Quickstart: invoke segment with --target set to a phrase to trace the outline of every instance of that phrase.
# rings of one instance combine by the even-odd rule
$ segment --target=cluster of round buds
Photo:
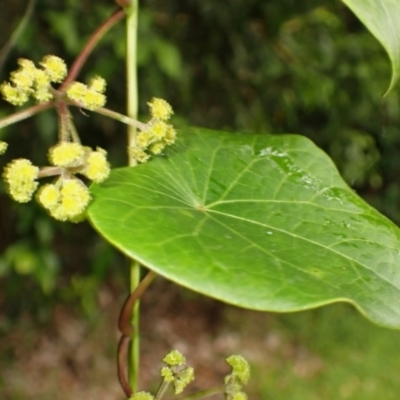
[[[22,203],[28,202],[37,188],[38,184],[37,180],[39,173],[39,168],[35,166],[27,159],[18,159],[14,160],[6,166],[3,175],[4,179],[8,186],[8,190],[13,199]]]
[[[165,356],[163,360],[166,365],[161,370],[161,375],[166,383],[173,383],[175,391],[175,394],[180,394],[190,382],[194,380],[194,369],[186,364],[186,360],[184,356],[177,350],[173,350]]]
[[[70,85],[66,91],[67,97],[71,100],[76,102],[83,107],[91,110],[95,110],[105,105],[106,97],[103,93],[105,92],[106,87],[106,83],[104,79],[100,77],[94,77],[88,85],[78,82],[74,82]]]
[[[74,222],[80,220],[86,208],[90,201],[90,194],[88,189],[82,181],[73,177],[65,179],[61,177],[55,184],[48,184],[43,186],[38,193],[38,200],[49,212],[55,219],[63,221],[69,220]]]
[[[67,69],[65,62],[60,58],[53,55],[49,55],[44,57],[40,63],[41,68],[37,68],[32,61],[25,59],[18,59],[19,68],[15,71],[11,73],[10,82],[5,82],[0,85],[0,90],[5,100],[18,107],[28,101],[31,96],[35,98],[39,102],[44,102],[54,98],[51,89],[51,82],[59,83],[66,77]]]
[[[78,173],[97,183],[104,181],[110,173],[110,166],[107,160],[105,150],[98,148],[95,151],[78,143],[62,142],[49,150],[49,157],[52,167],[45,167],[40,170],[28,160],[22,159],[15,160],[6,166],[4,176],[8,189],[9,194],[18,202],[29,202],[38,186],[37,178],[41,177],[59,175],[55,183],[45,185],[39,190],[37,199],[50,214],[57,220],[77,222],[83,214],[90,201],[90,195],[88,187],[74,175]]]
[[[148,103],[150,109],[151,119],[140,132],[136,135],[136,145],[129,148],[129,155],[138,162],[143,163],[149,160],[150,154],[159,155],[165,147],[175,142],[176,138],[176,132],[173,126],[167,123],[173,113],[172,108],[169,103],[162,99],[154,98]]]
[[[250,368],[249,364],[242,356],[238,355],[232,355],[226,359],[227,363],[232,367],[232,372],[225,377],[225,395],[227,400],[247,400],[247,395],[242,390],[242,386],[247,383],[250,377]]]

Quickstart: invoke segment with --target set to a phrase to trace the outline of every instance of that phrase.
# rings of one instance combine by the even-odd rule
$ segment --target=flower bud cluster
[[[59,175],[54,183],[44,185],[38,192],[37,200],[56,220],[76,222],[82,216],[90,201],[90,194],[86,185],[74,175],[78,173],[97,183],[104,181],[110,173],[110,166],[107,160],[105,150],[98,148],[95,151],[78,143],[66,142],[61,142],[49,150],[49,160],[53,166],[40,169],[32,164],[29,160],[22,159],[14,160],[5,167],[4,178],[7,184],[9,193],[15,200],[22,203],[30,201],[38,186],[37,178],[45,176]]]
[[[227,363],[232,367],[232,372],[225,377],[225,394],[227,400],[247,400],[247,395],[242,390],[242,386],[246,384],[250,377],[250,367],[248,363],[242,356],[238,355],[232,355],[226,359]]]
[[[106,83],[104,79],[100,77],[94,77],[88,85],[78,82],[74,82],[67,88],[66,93],[69,99],[78,103],[83,107],[91,110],[95,110],[105,105],[106,97],[103,93],[105,92],[106,87]]]
[[[129,153],[132,158],[138,162],[143,163],[149,160],[150,154],[159,155],[165,147],[175,142],[176,138],[176,132],[173,126],[167,123],[173,113],[172,108],[169,103],[162,99],[154,98],[148,103],[150,109],[151,119],[145,126],[145,128],[138,133],[136,137],[136,147],[129,147]]]
[[[165,356],[163,360],[166,365],[161,370],[161,375],[166,383],[173,383],[175,391],[175,394],[180,394],[190,382],[194,380],[194,369],[186,364],[186,360],[184,356],[177,350],[173,350]]]
[[[49,55],[44,57],[40,63],[41,68],[37,68],[32,61],[25,59],[18,59],[19,68],[15,71],[11,73],[10,82],[5,82],[0,85],[0,90],[5,100],[16,106],[19,106],[27,102],[31,96],[39,102],[44,102],[54,98],[51,89],[51,82],[59,83],[66,77],[67,69],[65,62],[60,58],[53,55]]]

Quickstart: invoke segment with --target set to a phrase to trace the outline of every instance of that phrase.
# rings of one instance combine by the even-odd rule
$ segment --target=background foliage
[[[383,49],[346,7],[338,0],[275,1],[233,0],[228,5],[210,0],[170,1],[142,0],[139,39],[139,71],[141,111],[146,112],[145,102],[153,96],[165,97],[174,106],[177,126],[195,125],[220,129],[275,133],[299,133],[307,136],[331,155],[346,180],[371,204],[398,224],[400,220],[399,206],[400,190],[397,181],[400,167],[397,161],[400,148],[400,91],[397,87],[388,97],[382,98],[390,79],[390,65]],[[85,224],[75,226],[53,222],[34,203],[24,206],[12,204],[1,185],[0,206],[0,307],[6,310],[7,318],[1,321],[2,328],[8,329],[10,319],[18,315],[20,310],[30,310],[43,319],[54,302],[71,298],[78,299],[90,315],[95,310],[93,297],[101,281],[126,274],[125,262]],[[92,31],[115,8],[112,0],[100,0],[94,3],[88,0],[39,0],[26,30],[0,70],[0,80],[6,79],[20,56],[38,61],[44,54],[55,53],[70,63]],[[108,107],[123,110],[125,101],[123,25],[110,31],[89,60],[80,78],[85,79],[92,73],[101,74],[108,82]],[[21,157],[34,158],[37,163],[45,163],[45,150],[56,141],[56,114],[50,111],[0,132],[10,143],[8,154],[1,161],[1,168],[10,158]],[[89,117],[74,110],[78,129],[86,143],[108,148],[114,167],[125,164],[125,126],[92,113]],[[25,0],[6,1],[0,19],[3,32],[11,32],[24,12]],[[0,115],[11,112],[12,108],[1,100]],[[21,297],[20,292],[30,290],[31,297]],[[0,46],[8,39],[2,34]]]

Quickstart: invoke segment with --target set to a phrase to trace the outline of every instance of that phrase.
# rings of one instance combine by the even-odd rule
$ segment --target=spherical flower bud
[[[136,137],[136,142],[137,146],[141,148],[141,149],[145,149],[155,140],[153,135],[151,131],[149,130],[146,130],[139,132]]]
[[[168,126],[169,125],[162,121],[158,121],[151,125],[150,131],[157,140],[160,140],[164,138],[167,132]]]
[[[172,382],[174,379],[174,375],[172,369],[168,367],[162,367],[161,372],[161,377],[167,382]]]
[[[173,111],[171,105],[166,101],[162,99],[157,98],[153,98],[148,104],[150,109],[150,113],[152,117],[160,120],[165,121],[169,119],[173,113]]]
[[[5,169],[3,176],[8,185],[9,194],[17,201],[22,203],[27,202],[32,198],[32,195],[39,184],[35,181],[38,176],[39,168],[35,166],[27,159],[17,159],[8,164]]]
[[[87,86],[82,83],[78,82],[73,82],[68,88],[66,92],[68,98],[74,101],[81,102],[83,101],[84,97],[86,94],[88,89]]]
[[[185,367],[183,371],[179,372],[175,378],[174,382],[175,394],[180,394],[190,382],[194,380],[194,369],[191,367]]]
[[[170,145],[174,143],[176,139],[177,134],[173,126],[169,124],[167,124],[167,130],[163,140],[167,145]]]
[[[248,381],[250,377],[250,367],[248,362],[242,356],[238,355],[232,355],[226,359],[227,363],[232,367],[232,374],[237,376],[237,377],[242,384],[246,384]]]
[[[30,73],[35,73],[33,72],[37,69],[36,68],[34,64],[31,60],[22,58],[20,58],[19,60],[18,58],[18,63],[23,70]]]
[[[144,391],[133,394],[129,399],[130,400],[154,400],[154,396],[147,392],[142,392]]]
[[[99,183],[103,182],[109,175],[110,171],[110,165],[107,160],[106,155],[107,155],[106,151],[100,148],[97,148],[97,151],[90,152],[86,160],[86,167],[83,173],[85,176],[94,182]]]
[[[156,155],[160,154],[165,147],[165,143],[161,142],[157,142],[157,143],[152,144],[149,149],[152,154]]]
[[[105,95],[89,88],[85,85],[79,82],[73,82],[68,88],[66,92],[68,98],[79,103],[84,107],[90,110],[94,110],[105,105],[106,99]]]
[[[80,165],[83,161],[83,158],[85,153],[84,148],[81,144],[77,143],[66,142],[62,142],[57,145],[51,148],[49,152],[49,159],[52,164],[57,166],[64,167],[71,167]]]
[[[247,400],[248,398],[246,394],[247,393],[242,392],[238,392],[233,395],[232,400]]]
[[[16,106],[20,106],[27,102],[29,98],[29,92],[21,90],[13,86],[9,83],[5,82],[0,85],[0,91],[4,99],[8,102]]]
[[[129,147],[128,150],[129,156],[133,159],[138,162],[143,163],[147,162],[150,157],[144,150],[138,147]]]
[[[28,93],[30,93],[32,87],[34,82],[35,76],[33,72],[28,72],[23,69],[19,69],[19,70],[13,72],[12,71],[10,80],[15,86],[17,88],[20,90],[25,91]]]
[[[3,141],[0,141],[0,155],[4,154],[6,152],[8,145],[9,144]]]
[[[55,82],[57,83],[62,81],[66,77],[67,73],[67,67],[64,61],[60,58],[53,55],[49,55],[44,57],[40,64],[43,68],[46,74],[51,82]]]
[[[177,350],[172,350],[163,358],[163,362],[167,364],[169,366],[174,366],[181,365],[185,364],[186,360],[186,358]]]
[[[85,96],[84,97],[82,103],[84,107],[92,111],[104,106],[106,102],[106,98],[104,94],[102,94],[90,89],[88,89]]]
[[[56,185],[52,184],[47,184],[40,188],[37,199],[46,209],[51,210],[57,206],[59,202],[61,194],[59,189]]]
[[[88,87],[92,90],[99,93],[104,93],[106,88],[106,83],[105,79],[99,76],[95,76],[97,77],[92,78],[90,82]]]

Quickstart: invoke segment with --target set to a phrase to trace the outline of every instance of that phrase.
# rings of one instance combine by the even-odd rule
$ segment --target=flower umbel
[[[174,143],[176,138],[176,132],[173,126],[165,122],[172,116],[173,112],[171,105],[163,99],[153,98],[148,104],[150,109],[151,119],[145,126],[136,136],[136,146],[129,147],[128,151],[131,158],[140,163],[146,162],[150,157],[149,152],[156,155],[161,153],[166,146]]]
[[[238,355],[232,355],[226,359],[227,363],[232,367],[232,372],[225,377],[225,394],[227,400],[247,400],[247,396],[242,390],[242,386],[248,382],[250,375],[250,367],[248,363],[242,356]]]
[[[53,94],[51,90],[51,82],[57,83],[62,81],[65,77],[67,73],[67,68],[65,62],[60,58],[53,55],[49,55],[44,57],[40,64],[42,68],[37,68],[32,61],[25,59],[18,60],[19,68],[10,74],[10,82],[1,83],[0,90],[5,100],[14,105],[19,106],[27,102],[31,95],[39,102],[44,102],[53,98]]]
[[[180,394],[191,381],[194,380],[194,369],[186,364],[186,359],[178,350],[173,350],[164,357],[163,362],[168,365],[161,369],[161,375],[164,380],[164,384],[173,383],[175,390],[175,394]]]
[[[62,221],[73,220],[82,214],[89,203],[90,199],[90,194],[88,188],[78,179],[61,179],[61,182],[59,190],[58,197],[55,189],[58,185],[49,185],[43,189],[39,196],[39,200],[55,219]]]

